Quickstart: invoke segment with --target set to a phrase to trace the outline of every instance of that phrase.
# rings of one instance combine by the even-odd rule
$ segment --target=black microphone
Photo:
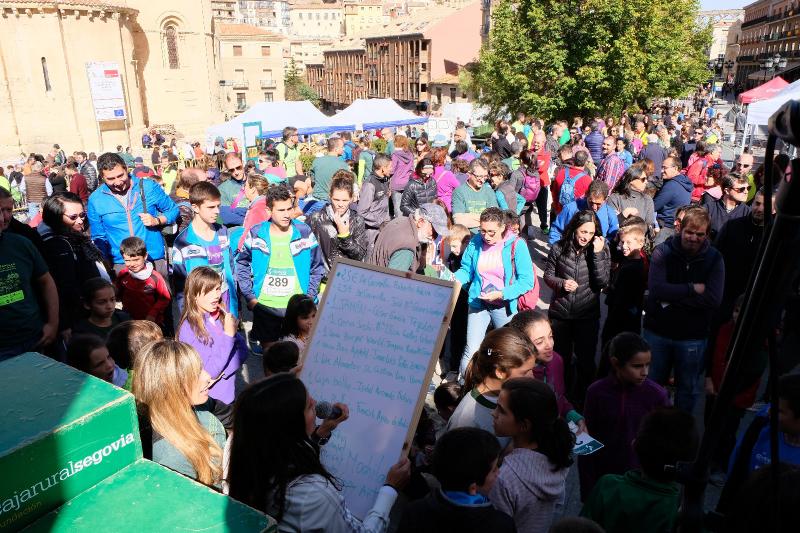
[[[317,401],[315,409],[315,413],[317,418],[322,420],[329,419],[335,419],[339,418],[342,414],[342,410],[338,407],[333,405],[326,401]]]

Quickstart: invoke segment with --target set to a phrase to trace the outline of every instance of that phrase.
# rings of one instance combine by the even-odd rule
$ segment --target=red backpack
[[[534,287],[519,297],[517,301],[518,305],[518,311],[531,310],[536,309],[536,305],[539,299],[540,293],[540,284],[537,278],[535,267],[535,265],[532,265],[534,278]],[[509,285],[512,285],[516,276],[515,261],[515,250],[517,243],[522,240],[518,238],[512,242],[511,249],[511,257],[512,273]]]

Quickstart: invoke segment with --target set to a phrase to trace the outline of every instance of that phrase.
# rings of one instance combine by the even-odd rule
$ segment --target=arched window
[[[168,65],[170,69],[179,69],[178,37],[178,33],[176,28],[174,25],[170,25],[165,28],[165,40],[167,55]]]

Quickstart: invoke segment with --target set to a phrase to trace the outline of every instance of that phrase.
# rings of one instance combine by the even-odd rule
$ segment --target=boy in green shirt
[[[641,465],[641,470],[631,470],[622,475],[604,475],[593,488],[580,514],[594,521],[609,532],[623,533],[672,531],[677,517],[680,495],[679,485],[674,480],[674,469],[664,469],[681,461],[686,461],[694,457],[698,439],[693,416],[676,408],[659,408],[645,417],[634,443],[634,448]]]

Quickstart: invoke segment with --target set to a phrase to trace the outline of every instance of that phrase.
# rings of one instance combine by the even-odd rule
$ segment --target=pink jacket
[[[445,168],[444,166],[439,166],[435,168],[433,176],[437,184],[437,197],[446,205],[448,212],[452,212],[452,194],[454,189],[458,187],[460,183],[453,173]]]

